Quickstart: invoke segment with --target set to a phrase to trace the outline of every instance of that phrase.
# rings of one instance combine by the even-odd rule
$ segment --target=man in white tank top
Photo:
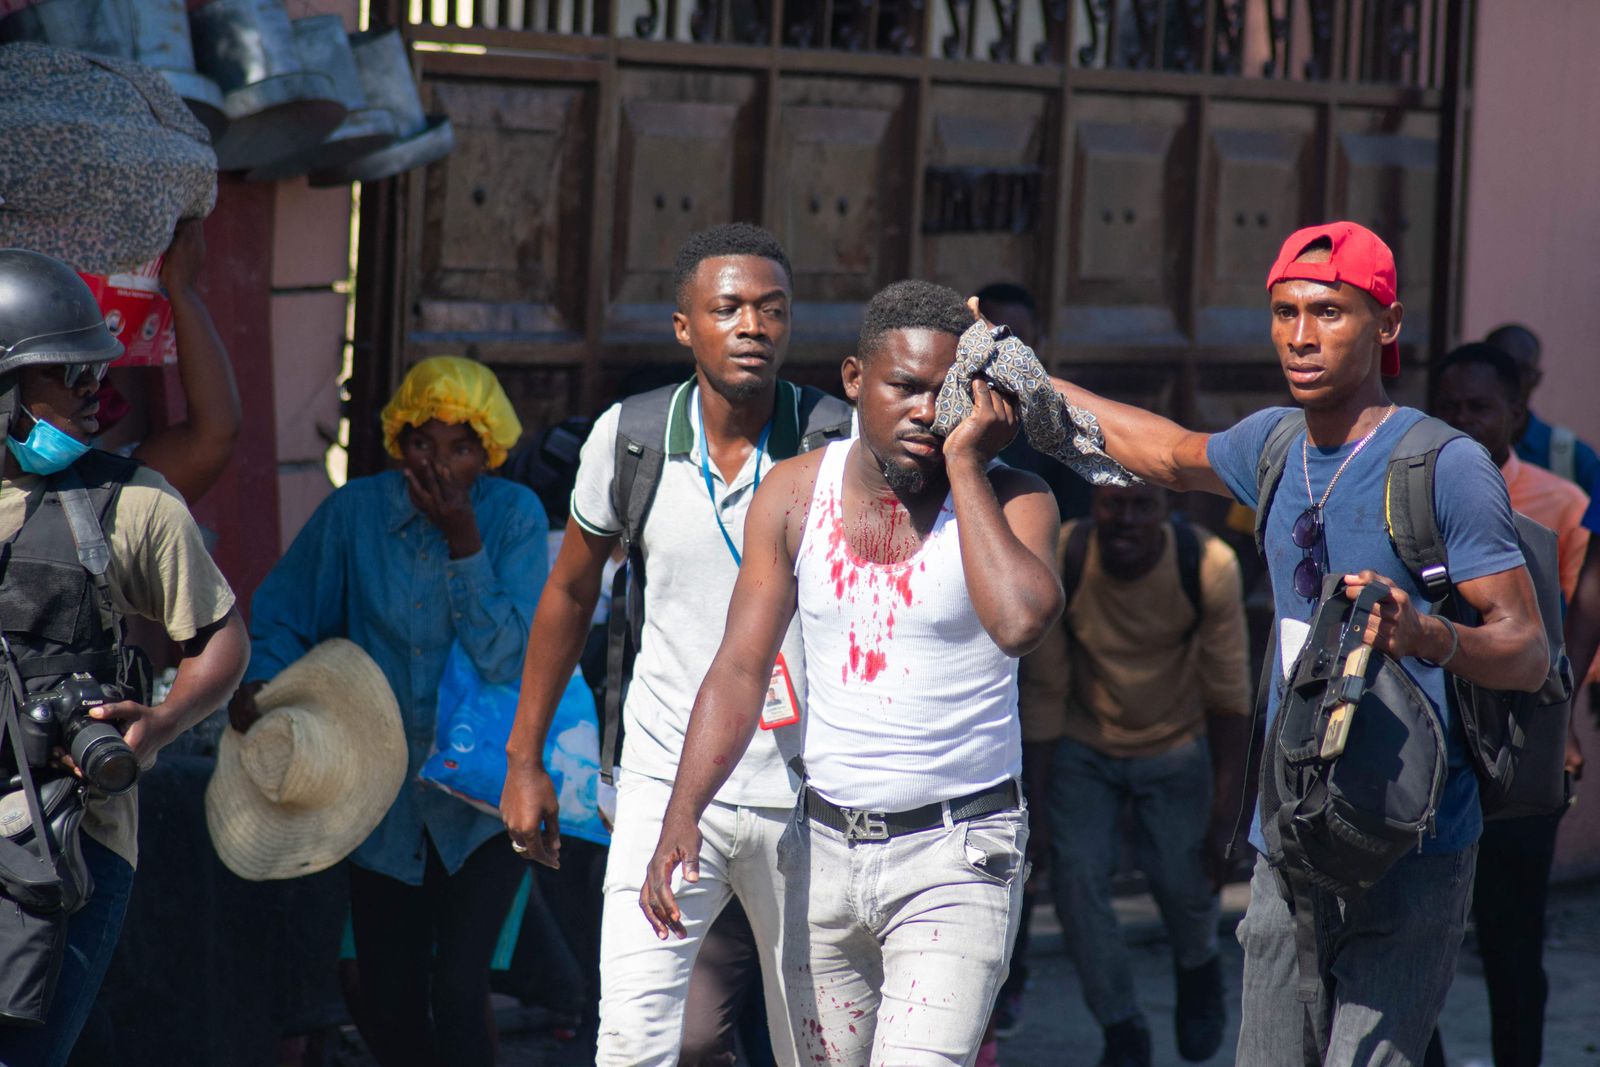
[[[807,785],[778,848],[778,870],[784,879],[784,971],[790,1017],[802,1063],[971,1064],[1006,967],[1020,908],[1027,826],[1015,781],[1021,768],[1015,660],[1039,641],[1062,610],[1062,592],[1053,561],[1059,512],[1043,480],[992,462],[1018,428],[1014,406],[981,381],[974,382],[974,412],[943,440],[933,434],[934,404],[971,316],[955,291],[909,280],[880,291],[868,308],[857,353],[843,361],[844,390],[857,405],[860,437],[777,465],[756,495],[745,530],[746,549],[720,649],[697,696],[657,849],[646,874],[640,902],[659,938],[685,935],[671,880],[679,863],[688,882],[699,879],[700,816],[764,719],[773,668],[786,627],[798,611],[810,682],[802,719]]]

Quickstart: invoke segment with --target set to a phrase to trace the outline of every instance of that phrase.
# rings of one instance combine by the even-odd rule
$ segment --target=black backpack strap
[[[602,779],[607,785],[614,785],[614,770],[620,750],[622,727],[621,711],[637,648],[625,607],[631,580],[631,563],[619,569],[614,577],[611,593],[611,610],[607,623],[606,676],[600,756],[600,771]]]
[[[1272,498],[1280,481],[1286,464],[1291,443],[1297,436],[1305,431],[1305,418],[1303,410],[1296,409],[1284,414],[1270,433],[1258,459],[1256,474],[1257,499],[1254,534],[1258,554],[1265,556],[1265,528]]]
[[[1245,760],[1246,774],[1254,757],[1258,734],[1266,741],[1263,725],[1271,687],[1283,676],[1277,665],[1279,656],[1276,618],[1269,624],[1269,638],[1263,659],[1252,709],[1251,728]],[[1242,788],[1239,806],[1231,836],[1224,855],[1231,862],[1235,853],[1237,845],[1247,831],[1249,818],[1255,799],[1248,790]],[[1267,786],[1265,775],[1268,769],[1264,756],[1258,775],[1258,795],[1265,797]]]
[[[1395,552],[1430,601],[1436,603],[1444,600],[1451,590],[1447,549],[1438,526],[1434,503],[1434,483],[1437,460],[1440,450],[1453,439],[1467,436],[1440,420],[1430,417],[1421,420],[1407,430],[1391,453],[1385,480],[1385,522]]]
[[[853,428],[853,408],[847,402],[812,386],[803,386],[800,391],[798,412],[800,432],[799,452],[804,453],[826,445],[829,441],[849,437]]]
[[[1061,581],[1064,593],[1064,605],[1069,605],[1081,581],[1090,540],[1096,526],[1092,519],[1082,519],[1071,524],[1068,530],[1061,563]]]
[[[665,436],[673,398],[682,384],[661,388],[626,398],[621,403],[615,445],[615,465],[611,489],[613,510],[621,525],[621,539],[630,556],[636,546],[659,483],[665,460]]]
[[[1204,610],[1200,571],[1201,559],[1201,545],[1199,535],[1191,524],[1181,516],[1174,516],[1171,521],[1177,565],[1182,589],[1195,614],[1195,620],[1185,637],[1192,638],[1199,628],[1204,615]]]
[[[612,584],[608,627],[604,712],[601,727],[601,777],[608,784],[613,784],[613,770],[621,747],[622,723],[621,711],[642,632],[645,579],[640,537],[660,481],[665,461],[665,437],[673,398],[683,385],[667,386],[625,398],[621,403],[615,443],[615,462],[611,490],[613,510],[621,526],[620,537],[627,557],[624,565],[617,573]]]

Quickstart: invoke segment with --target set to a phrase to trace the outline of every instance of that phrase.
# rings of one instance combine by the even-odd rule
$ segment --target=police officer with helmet
[[[214,564],[181,497],[160,476],[137,462],[95,449],[98,383],[123,348],[107,329],[93,295],[71,267],[35,252],[0,248],[0,433],[6,441],[0,478],[0,707],[6,726],[0,764],[0,955],[10,962],[0,980],[0,1062],[11,1066],[64,1064],[89,1011],[117,941],[137,860],[135,779],[164,745],[226,702],[247,662],[248,640],[228,585]],[[152,708],[143,656],[124,641],[124,618],[138,614],[161,624],[181,651],[175,680],[165,702]],[[35,874],[53,869],[60,888],[41,895]]]

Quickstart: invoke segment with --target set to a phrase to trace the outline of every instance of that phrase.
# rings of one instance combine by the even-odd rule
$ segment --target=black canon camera
[[[112,723],[90,718],[90,709],[125,699],[119,686],[104,684],[87,673],[75,673],[54,688],[28,696],[21,709],[23,747],[30,766],[41,770],[49,766],[54,748],[65,748],[90,785],[106,794],[121,794],[132,788],[138,776],[138,762],[132,750]]]

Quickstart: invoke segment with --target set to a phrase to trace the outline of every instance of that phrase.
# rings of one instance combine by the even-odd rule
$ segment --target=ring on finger
[[[513,839],[511,842],[511,846],[514,852],[519,853],[526,853],[528,850],[528,846],[519,841]]]

